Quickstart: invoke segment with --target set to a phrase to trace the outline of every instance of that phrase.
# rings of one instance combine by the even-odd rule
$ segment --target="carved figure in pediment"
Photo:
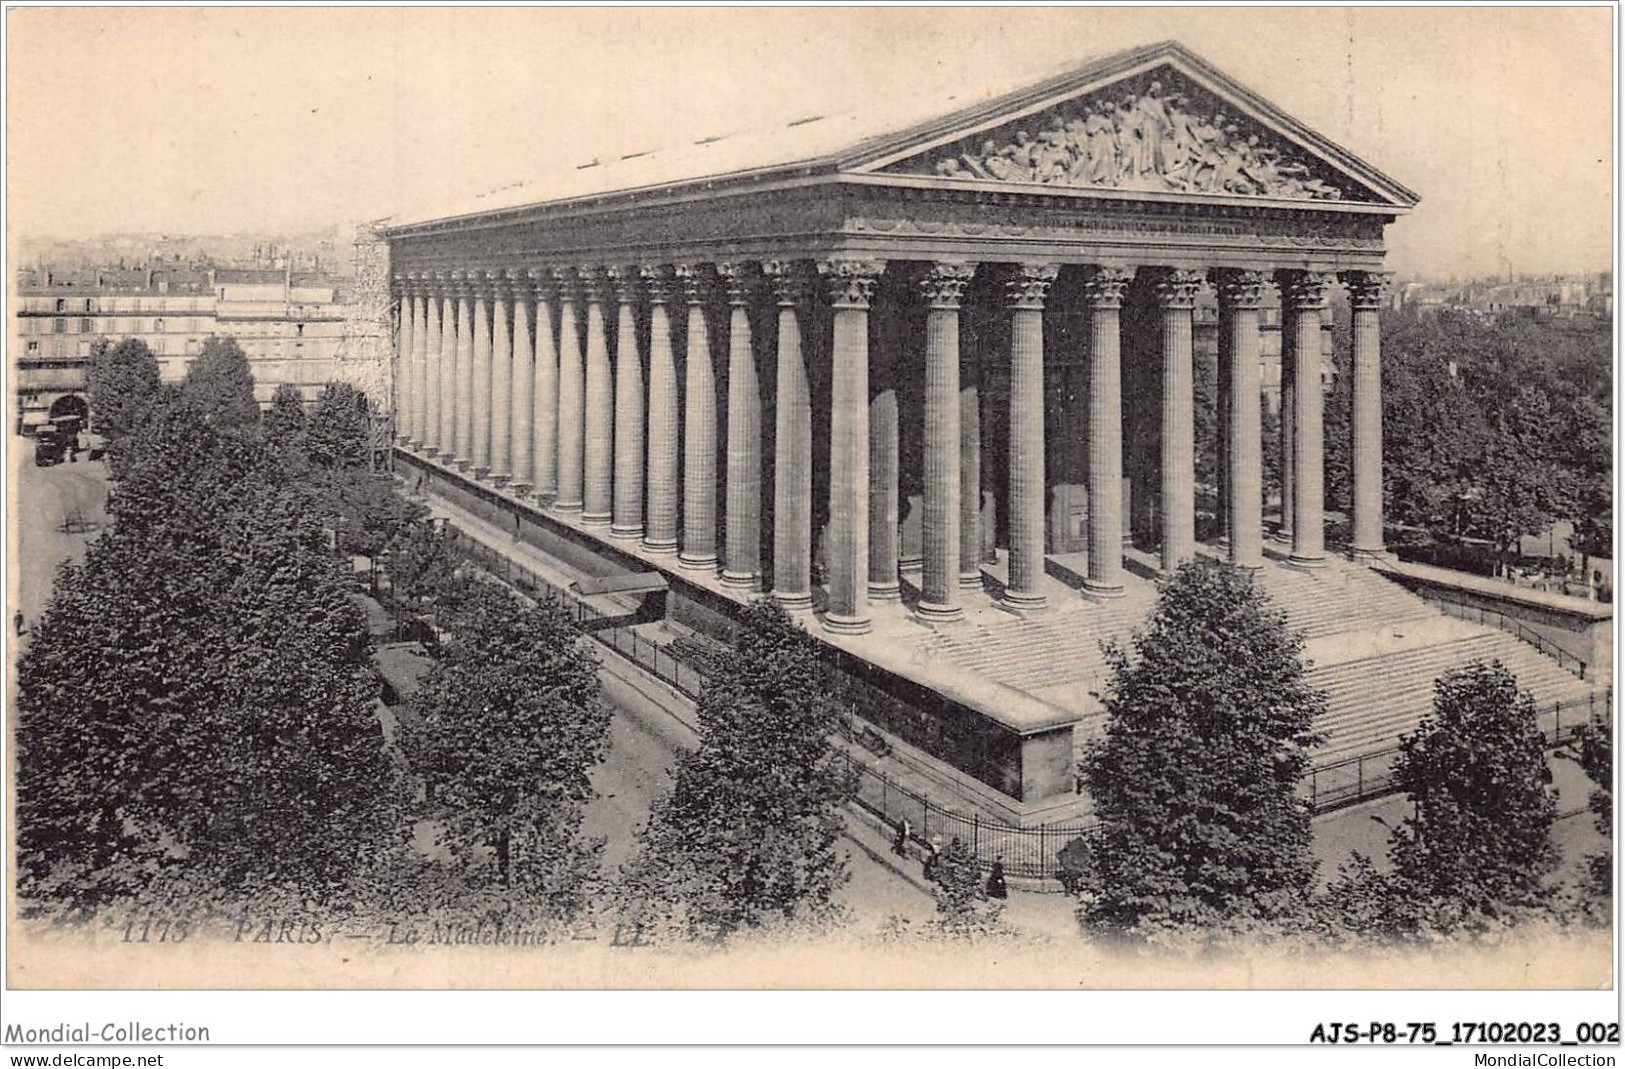
[[[1084,122],[1084,127],[1087,141],[1084,179],[1093,184],[1106,184],[1115,178],[1119,166],[1118,135],[1113,110],[1109,104],[1101,103],[1096,105]]]
[[[985,144],[982,159],[982,164],[988,174],[995,180],[1012,182],[1026,180],[1026,172],[1017,167],[1014,158],[1017,150],[1015,145],[1006,146],[1002,151],[992,140]]]
[[[1060,128],[1058,118],[1055,125],[1041,132],[1035,156],[1035,180],[1047,183],[1063,180],[1067,175],[1071,161],[1071,156],[1067,148],[1064,130]]]

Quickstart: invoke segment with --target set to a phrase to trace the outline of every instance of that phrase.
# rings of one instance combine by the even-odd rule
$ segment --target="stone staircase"
[[[1308,642],[1334,634],[1388,628],[1411,621],[1438,618],[1438,611],[1403,587],[1365,568],[1332,558],[1322,567],[1310,570],[1294,568],[1271,559],[1258,574],[1258,581],[1275,605],[1286,612],[1289,629],[1300,631]]]
[[[1519,638],[1498,630],[1483,629],[1474,634],[1309,669],[1308,682],[1327,694],[1328,709],[1314,727],[1326,740],[1314,752],[1314,764],[1321,765],[1393,747],[1401,735],[1412,732],[1432,707],[1435,680],[1446,672],[1476,660],[1498,660],[1512,672],[1521,688],[1530,692],[1543,713],[1559,702],[1584,703],[1594,688]]]

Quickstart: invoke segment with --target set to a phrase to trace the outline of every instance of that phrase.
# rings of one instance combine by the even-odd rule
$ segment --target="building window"
[[[84,302],[84,311],[88,312],[93,311],[93,300],[87,297]]]
[[[62,297],[55,300],[55,311],[61,312],[66,310],[66,301]]]
[[[296,332],[298,337],[303,337],[304,323],[300,323],[296,325]]]
[[[80,320],[80,333],[94,333],[94,320],[89,318],[84,318]]]
[[[27,352],[32,353],[39,353],[39,342],[36,340],[30,340],[27,344]]]
[[[66,320],[62,318],[58,318],[54,320],[54,333],[59,334],[64,334],[66,331]]]

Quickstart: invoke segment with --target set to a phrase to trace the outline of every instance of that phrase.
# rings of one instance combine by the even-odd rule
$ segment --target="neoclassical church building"
[[[1418,203],[1414,192],[1295,120],[1176,42],[1110,55],[1018,92],[921,118],[804,116],[775,129],[580,164],[545,183],[512,187],[440,216],[394,220],[385,230],[399,306],[394,391],[399,468],[433,495],[550,554],[578,576],[656,576],[664,588],[664,626],[723,636],[738,605],[767,594],[798,615],[845,669],[884,697],[862,711],[904,754],[970,793],[987,791],[1020,818],[1072,801],[1076,744],[1097,726],[1103,639],[1126,637],[1151,608],[1157,579],[1200,552],[1255,571],[1326,662],[1342,636],[1433,613],[1423,601],[1363,565],[1384,555],[1380,347],[1385,229]],[[1352,506],[1344,537],[1329,547],[1323,493],[1324,319],[1337,289],[1351,306]],[[1218,302],[1218,356],[1211,401],[1219,442],[1214,478],[1198,480],[1193,312],[1199,299]],[[1280,315],[1281,497],[1265,501],[1259,341],[1261,309]],[[1391,742],[1406,725],[1346,726],[1334,754]]]

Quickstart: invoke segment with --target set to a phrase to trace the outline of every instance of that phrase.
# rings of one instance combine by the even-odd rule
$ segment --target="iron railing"
[[[1556,645],[1518,620],[1499,611],[1428,596],[1425,592],[1422,597],[1446,614],[1457,618],[1494,626],[1508,632],[1558,661],[1559,665],[1583,679],[1587,678],[1588,665],[1584,661]]]
[[[1399,745],[1382,750],[1312,767],[1308,777],[1306,787],[1316,815],[1397,792],[1394,782],[1394,766],[1400,753]],[[1590,721],[1600,708],[1605,711],[1612,708],[1612,687],[1600,693],[1593,691],[1583,699],[1556,701],[1537,710],[1537,721],[1549,747],[1556,747],[1571,738],[1579,727]]]

